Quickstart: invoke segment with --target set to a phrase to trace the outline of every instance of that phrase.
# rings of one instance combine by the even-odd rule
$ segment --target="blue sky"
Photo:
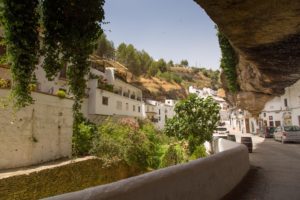
[[[155,59],[163,58],[168,61],[170,59],[177,63],[186,58],[191,66],[205,67],[215,69],[219,69],[220,51],[216,35],[216,31],[214,28],[214,24],[201,7],[196,4],[193,0],[106,0],[105,9],[106,21],[111,23],[103,26],[108,39],[113,41],[116,47],[123,42],[134,45],[139,50],[145,50]]]

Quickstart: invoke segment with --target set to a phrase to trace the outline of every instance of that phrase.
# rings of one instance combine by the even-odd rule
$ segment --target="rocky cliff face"
[[[289,86],[296,82],[300,77],[300,0],[294,0],[293,1],[279,0],[195,0],[207,13],[218,26],[221,31],[225,34],[239,55],[239,63],[237,67],[238,77],[238,81],[242,90],[237,93],[235,97],[229,97],[229,99],[234,100],[237,105],[248,110],[254,114],[258,114],[263,109],[266,102],[275,96],[284,94],[284,88]]]

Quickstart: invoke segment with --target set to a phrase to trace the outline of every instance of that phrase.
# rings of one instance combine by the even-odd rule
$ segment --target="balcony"
[[[125,92],[123,94],[124,97],[128,97],[129,99],[129,93]]]
[[[133,93],[132,95],[130,95],[131,100],[132,99],[136,99],[136,97]]]

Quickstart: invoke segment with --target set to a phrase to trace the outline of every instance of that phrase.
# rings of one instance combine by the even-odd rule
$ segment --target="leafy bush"
[[[94,140],[90,153],[99,157],[103,161],[105,165],[110,165],[117,161],[125,161],[128,165],[132,166],[136,166],[145,169],[148,167],[148,158],[151,153],[150,142],[147,137],[142,131],[138,131],[134,128],[127,124],[115,123],[114,124],[111,120],[107,120],[98,128],[98,132],[97,136]]]
[[[138,130],[140,127],[139,122],[136,120],[132,118],[131,118],[127,117],[129,118],[123,118],[119,120],[119,123],[122,125],[128,126],[133,129],[136,130]]]
[[[206,149],[204,145],[200,145],[200,146],[195,147],[195,149],[191,156],[190,155],[189,160],[194,160],[200,158],[206,157],[207,156]]]
[[[182,82],[182,78],[176,74],[169,71],[163,73],[159,73],[158,75],[159,77],[169,82],[172,82],[173,81],[180,84]]]
[[[61,98],[61,99],[66,97],[66,92],[63,90],[58,90],[56,95],[60,98]]]
[[[96,125],[90,122],[82,116],[80,121],[82,121],[78,124],[78,128],[76,134],[73,135],[73,150],[75,155],[80,155],[80,156],[84,155],[88,155],[92,147],[92,143],[94,138],[97,133],[97,129]]]
[[[220,117],[219,112],[220,107],[211,97],[203,98],[199,98],[194,94],[190,94],[187,99],[183,100],[176,104],[175,109],[176,115],[171,119],[167,120],[164,131],[168,136],[172,136],[176,137],[180,140],[186,139],[189,143],[189,151],[191,155],[195,151],[196,147],[202,144],[206,141],[210,141],[212,138],[212,134],[216,127]]]
[[[161,163],[160,167],[166,167],[174,165],[179,164],[186,162],[185,155],[185,151],[183,147],[179,144],[173,144],[169,146],[162,157]]]
[[[164,148],[163,146],[169,142],[169,138],[164,134],[156,129],[152,123],[148,122],[146,122],[141,126],[141,130],[147,137],[148,138],[151,151],[149,152],[149,156],[147,160],[148,160],[148,164],[150,168],[155,169],[159,168],[161,160],[161,158],[164,152]]]

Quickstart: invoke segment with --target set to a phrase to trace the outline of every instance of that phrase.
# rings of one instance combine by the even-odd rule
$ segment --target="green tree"
[[[186,67],[190,65],[189,64],[187,60],[183,60],[179,63],[182,65]]]
[[[157,62],[152,62],[147,72],[147,75],[151,77],[151,76],[155,76],[159,71],[159,66],[158,68]]]
[[[169,136],[174,136],[180,139],[184,139],[188,140],[189,144],[189,150],[191,154],[196,150],[198,146],[202,145],[205,141],[211,141],[213,132],[217,126],[217,124],[220,118],[219,113],[220,108],[218,104],[211,97],[203,98],[198,98],[196,94],[191,94],[185,99],[176,104],[175,109],[176,113],[174,117],[168,120],[165,126],[165,133]]]
[[[174,63],[171,59],[167,64],[167,67],[174,67]]]
[[[124,64],[126,61],[126,51],[127,45],[125,43],[121,43],[118,47],[117,49],[116,56],[117,61],[119,61],[119,62]]]
[[[146,74],[151,65],[153,61],[153,59],[146,51],[142,50],[143,51],[138,51],[137,53],[138,57],[141,70],[141,73],[145,74],[145,72]]]
[[[168,70],[167,65],[164,59],[160,59],[157,61],[157,65],[159,69],[162,73],[167,71]]]
[[[211,85],[212,89],[216,90],[219,89],[220,85],[219,77],[220,75],[220,71],[218,70],[214,71],[212,71],[211,78]]]
[[[96,54],[101,57],[103,58],[107,58],[112,59],[114,58],[114,54],[115,50],[114,45],[112,41],[107,40],[107,38],[105,34],[102,34],[98,40],[98,42],[97,40],[98,46],[96,50]]]
[[[142,71],[141,67],[141,63],[139,57],[138,52],[134,47],[132,44],[127,45],[123,43],[121,44],[120,44],[117,50],[117,55],[116,57],[118,61],[126,66],[129,70],[131,72],[136,75],[140,75]]]

